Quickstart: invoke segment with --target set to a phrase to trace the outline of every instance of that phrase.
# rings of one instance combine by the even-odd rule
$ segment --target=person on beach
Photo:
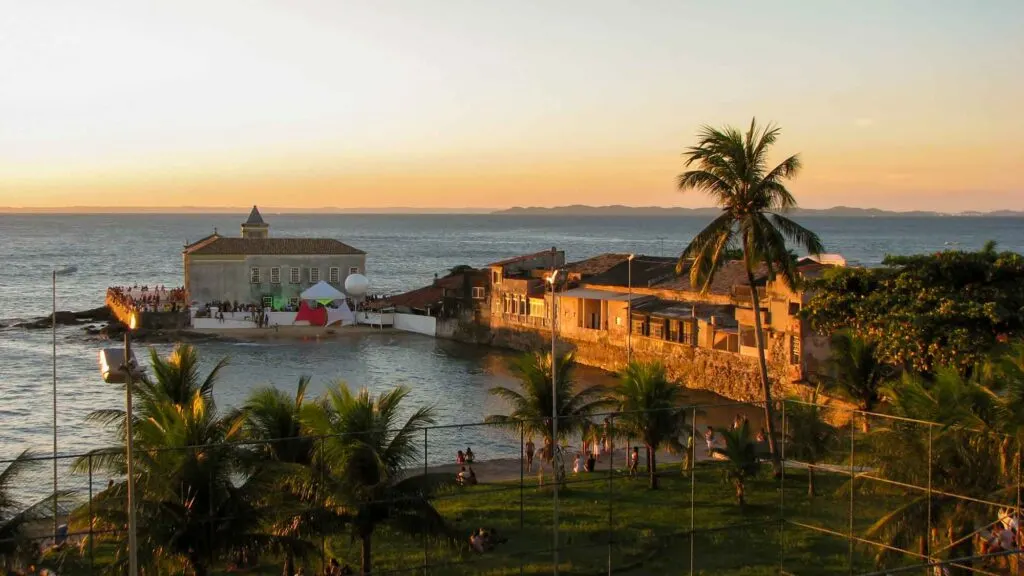
[[[628,470],[628,474],[630,478],[634,478],[637,476],[638,462],[639,456],[638,451],[638,447],[634,446],[631,453],[629,457]]]
[[[596,459],[592,452],[591,454],[588,455],[584,465],[584,470],[587,472],[593,472],[596,464]]]
[[[471,465],[474,461],[474,455],[470,447],[467,447],[465,454],[466,463]]]
[[[532,468],[535,450],[535,445],[531,437],[527,441],[525,445],[525,451],[527,471],[532,473]]]
[[[715,437],[714,430],[712,426],[708,425],[705,432],[704,436],[707,448],[707,455],[711,456],[714,446],[715,441]]]
[[[464,465],[466,462],[466,457],[463,451],[459,450],[458,452],[457,450],[456,464],[459,465]]]

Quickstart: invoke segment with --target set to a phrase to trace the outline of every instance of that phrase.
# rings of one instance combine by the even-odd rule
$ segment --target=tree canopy
[[[888,256],[879,268],[838,268],[830,271],[813,284],[813,295],[803,314],[821,334],[847,329],[856,335],[876,342],[879,361],[930,374],[937,365],[952,365],[963,371],[977,365],[997,344],[1024,333],[1024,256],[1010,251],[997,252],[993,242],[978,252],[952,251],[910,256]]]

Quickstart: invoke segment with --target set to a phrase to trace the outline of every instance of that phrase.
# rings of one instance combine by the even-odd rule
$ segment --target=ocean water
[[[559,246],[571,261],[610,251],[675,255],[706,222],[707,218],[504,216],[474,215],[291,215],[264,213],[274,236],[322,236],[336,238],[366,251],[371,291],[395,292],[420,286],[459,264],[481,265],[513,255]],[[49,313],[51,306],[50,269],[54,266],[76,265],[78,272],[57,278],[57,307],[61,310],[80,310],[102,305],[106,286],[140,283],[180,286],[182,279],[181,246],[217,230],[234,235],[246,214],[231,215],[0,215],[0,325]],[[221,407],[237,405],[252,388],[269,383],[290,388],[303,373],[313,376],[313,394],[337,378],[378,391],[400,383],[412,388],[411,405],[435,405],[441,424],[473,423],[505,409],[486,390],[496,384],[511,384],[505,353],[406,334],[380,334],[348,337],[334,341],[256,344],[202,343],[198,349],[208,364],[226,355],[232,360],[215,393]],[[853,218],[809,217],[803,223],[818,232],[829,251],[866,265],[879,263],[885,255],[931,252],[952,248],[976,249],[992,238],[1004,248],[1024,253],[1024,220],[987,218]],[[50,331],[0,328],[0,460],[28,448],[47,454],[51,449],[52,372]],[[96,354],[105,343],[87,340],[79,326],[58,329],[58,453],[71,454],[106,444],[110,437],[84,419],[93,409],[124,405],[120,392],[99,379]],[[457,428],[437,433],[430,443],[430,460],[449,460],[454,450],[471,444],[479,457],[517,455],[519,445],[493,429]],[[596,381],[608,377],[596,371],[580,370],[581,380]],[[162,344],[155,349],[163,355],[171,348]]]

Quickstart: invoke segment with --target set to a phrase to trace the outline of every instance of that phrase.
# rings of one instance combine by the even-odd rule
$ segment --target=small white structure
[[[325,281],[321,281],[299,294],[301,299],[315,301],[324,304],[338,300],[343,300],[346,295],[336,289]]]

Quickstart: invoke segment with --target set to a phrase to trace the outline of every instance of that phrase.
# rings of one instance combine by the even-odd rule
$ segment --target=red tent
[[[295,320],[296,322],[301,321],[308,321],[311,326],[326,326],[328,316],[326,308],[322,307],[315,308],[310,308],[305,300],[301,300],[299,308]]]

